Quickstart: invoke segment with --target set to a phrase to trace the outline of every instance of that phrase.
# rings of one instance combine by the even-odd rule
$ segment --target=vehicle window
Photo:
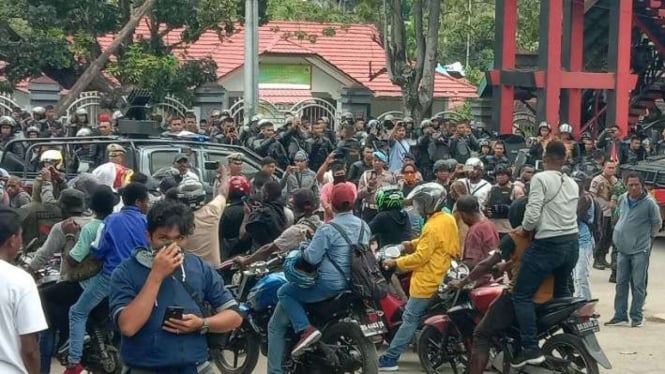
[[[224,165],[228,165],[227,154],[216,152],[207,152],[207,161],[218,161]],[[253,165],[248,162],[243,162],[242,172],[250,181],[259,170],[258,167]],[[207,180],[211,180],[215,178],[216,172],[213,170],[205,170]]]
[[[150,175],[153,176],[159,171],[161,173],[166,169],[172,167],[174,159],[178,153],[181,152],[177,149],[170,150],[156,150],[149,153],[150,165]],[[194,173],[200,176],[201,172],[197,166],[197,156],[196,152],[192,152],[192,154],[190,157],[190,170]]]

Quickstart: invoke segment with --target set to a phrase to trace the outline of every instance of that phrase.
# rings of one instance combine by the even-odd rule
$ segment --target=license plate
[[[369,337],[383,334],[387,332],[387,330],[383,321],[379,320],[380,321],[366,323],[360,325],[360,327],[365,337]]]
[[[576,324],[576,326],[577,330],[580,335],[584,335],[592,333],[599,332],[600,330],[598,320],[592,318],[587,321],[579,323]]]

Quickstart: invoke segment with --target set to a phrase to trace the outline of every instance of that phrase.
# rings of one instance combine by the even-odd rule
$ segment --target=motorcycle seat
[[[315,319],[319,319],[328,320],[330,317],[339,312],[346,309],[356,301],[356,297],[353,292],[346,290],[331,298],[318,302],[306,304],[304,305],[305,309],[310,316]]]
[[[576,297],[564,297],[562,298],[556,298],[538,306],[537,305],[536,311],[538,315],[548,314],[561,309],[585,300],[584,298]]]

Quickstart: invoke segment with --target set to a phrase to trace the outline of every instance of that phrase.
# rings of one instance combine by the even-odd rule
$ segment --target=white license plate
[[[367,324],[361,324],[360,327],[365,337],[369,337],[383,334],[387,332],[387,330],[383,321],[379,320],[380,321],[365,323]]]
[[[579,334],[584,335],[592,333],[599,332],[600,330],[599,324],[597,319],[592,318],[587,321],[579,323],[576,324],[576,327]]]

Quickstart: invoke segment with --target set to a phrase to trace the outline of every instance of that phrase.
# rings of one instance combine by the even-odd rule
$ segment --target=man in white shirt
[[[25,271],[12,265],[8,262],[15,258],[22,243],[22,235],[19,215],[15,210],[5,207],[0,207],[0,285],[0,343],[0,373],[7,374],[40,374],[40,356],[38,338],[38,333],[46,329],[47,325],[43,312],[36,285],[32,277]]]
[[[465,185],[469,194],[477,198],[480,206],[485,206],[490,192],[492,188],[492,184],[482,178],[483,174],[484,166],[483,162],[478,158],[472,157],[466,161],[463,169],[467,174],[467,178],[460,179]]]
[[[544,171],[537,174],[531,180],[528,200],[521,228],[517,229],[517,235],[528,237],[535,232],[533,241],[522,256],[520,269],[513,291],[513,300],[516,318],[519,323],[522,350],[510,365],[517,369],[527,364],[538,365],[546,360],[538,345],[535,306],[533,298],[543,280],[550,274],[554,276],[554,298],[573,296],[569,286],[572,271],[576,265],[579,253],[577,214],[577,204],[579,195],[577,182],[560,171],[566,160],[566,146],[558,140],[552,140],[546,146],[543,158]]]

